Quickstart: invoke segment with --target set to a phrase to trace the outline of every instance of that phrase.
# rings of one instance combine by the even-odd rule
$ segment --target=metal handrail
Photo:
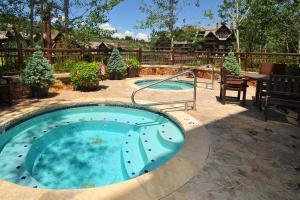
[[[189,109],[188,108],[188,103],[192,102],[193,104],[193,110],[196,110],[196,105],[197,87],[197,80],[196,69],[194,68],[192,69],[188,69],[181,72],[177,74],[161,80],[157,81],[146,86],[140,88],[134,91],[131,96],[131,100],[134,106],[148,106],[165,105],[171,104],[184,103],[185,105],[185,110]],[[192,100],[175,101],[167,102],[149,103],[145,104],[141,104],[137,103],[135,99],[135,95],[140,91],[155,85],[157,85],[161,83],[175,78],[181,76],[185,74],[193,73],[194,82],[193,87],[194,85],[193,98]]]

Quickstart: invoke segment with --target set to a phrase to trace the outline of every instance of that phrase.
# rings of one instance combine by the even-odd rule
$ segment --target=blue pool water
[[[145,110],[119,106],[99,105],[68,108],[42,114],[29,119],[9,129],[0,136],[0,178],[18,184],[35,188],[64,189],[72,189],[97,187],[127,180],[151,171],[158,167],[173,157],[180,149],[184,142],[184,136],[181,130],[173,121],[161,114]]]
[[[193,84],[189,82],[185,81],[174,81],[170,80],[161,83],[157,85],[152,86],[150,87],[151,89],[164,90],[182,90],[191,89],[193,88]],[[136,81],[135,84],[141,87],[149,85],[159,80],[139,80],[141,81]]]

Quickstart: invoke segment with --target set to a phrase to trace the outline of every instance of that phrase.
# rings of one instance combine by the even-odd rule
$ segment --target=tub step
[[[140,138],[141,144],[143,148],[147,158],[147,162],[141,173],[146,173],[156,168],[169,159],[172,155],[172,149],[166,147],[159,141],[158,137],[158,133],[157,126],[147,126],[149,127],[145,127],[141,128]]]
[[[181,147],[184,142],[184,136],[179,128],[173,125],[167,124],[163,124],[158,127],[158,138],[160,141],[164,146],[173,150],[176,150]]]
[[[125,137],[122,147],[122,156],[123,162],[127,175],[129,178],[133,178],[140,175],[140,171],[142,170],[146,163],[146,159],[143,152],[141,152],[141,148],[139,142],[139,136],[138,132],[134,131],[129,131],[127,135]]]

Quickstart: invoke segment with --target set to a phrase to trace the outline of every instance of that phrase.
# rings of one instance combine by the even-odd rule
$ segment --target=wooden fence
[[[221,52],[201,51],[190,52],[178,51],[154,51],[138,49],[139,50],[124,50],[120,52],[124,59],[135,58],[139,60],[142,64],[153,65],[178,65],[197,66],[205,64],[212,64],[216,67],[220,67],[228,53]],[[98,49],[82,48],[78,48],[76,49],[43,49],[45,55],[51,64],[59,64],[64,62],[67,60],[84,61],[93,62],[91,61],[106,62],[112,52],[102,51]],[[236,53],[236,55],[241,61],[244,71],[257,71],[260,63],[270,62],[275,63],[300,64],[300,54],[276,53],[247,52],[249,53]],[[24,67],[28,59],[36,49],[21,49],[11,48],[9,49],[0,49],[0,73],[19,73]]]

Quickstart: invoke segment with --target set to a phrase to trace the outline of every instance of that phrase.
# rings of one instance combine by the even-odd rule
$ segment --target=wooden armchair
[[[11,87],[10,80],[9,78],[5,78],[0,76],[0,88],[1,94],[5,94],[6,92],[7,99],[2,102],[4,102],[10,104],[8,105],[12,105]],[[4,95],[3,96],[1,95],[0,97],[3,97]]]
[[[267,84],[267,95],[266,99],[265,112],[264,112],[266,122],[268,119],[268,115],[269,107],[273,105],[278,105],[287,107],[296,108],[298,113],[298,122],[300,119],[300,76],[277,75],[271,75],[269,80]]]
[[[269,75],[273,74],[280,75],[284,75],[286,70],[286,65],[284,64],[263,63],[262,63],[260,66],[260,68],[259,73],[262,74]],[[262,110],[262,106],[263,98],[266,98],[267,92],[267,83],[263,81],[258,81],[257,84],[258,84],[259,100],[259,105],[258,105],[260,110]]]
[[[240,78],[242,77],[232,75],[229,71],[224,68],[221,68],[221,73],[220,92],[220,99],[223,105],[224,104],[226,103],[226,97],[227,99],[226,92],[227,90],[236,91],[238,92],[237,100],[240,101],[241,92],[243,92],[242,104],[243,106],[245,105],[246,97],[247,84],[247,80]]]

